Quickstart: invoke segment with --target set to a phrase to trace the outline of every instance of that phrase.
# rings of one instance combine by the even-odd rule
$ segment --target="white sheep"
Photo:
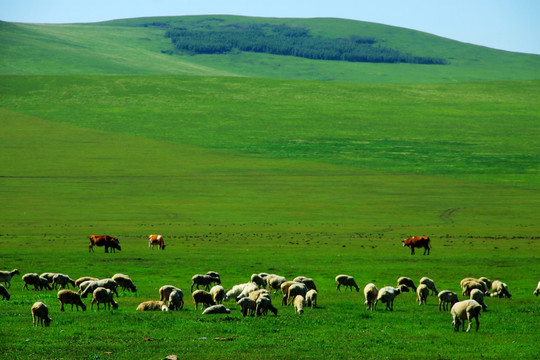
[[[176,289],[172,291],[171,292],[168,299],[169,305],[169,309],[172,310],[180,310],[184,307],[183,293],[180,289]]]
[[[11,271],[0,271],[0,282],[3,282],[6,287],[7,288],[9,288],[11,286],[10,282],[13,276],[16,275],[20,275],[19,270],[17,269],[15,269]]]
[[[502,282],[498,280],[494,280],[496,281],[493,281],[491,290],[492,290],[491,296],[493,297],[496,296],[500,298],[506,297],[511,298],[511,295],[508,290],[507,284]]]
[[[248,283],[242,283],[244,284],[239,284],[235,285],[228,291],[226,293],[224,300],[226,301],[231,299],[235,299],[236,300],[238,296],[243,290],[245,286],[247,286]]]
[[[216,305],[216,304],[213,299],[211,294],[209,292],[202,290],[197,290],[193,292],[192,296],[194,300],[196,310],[198,310],[198,304],[201,304],[202,308],[203,309],[207,307],[212,305]]]
[[[225,296],[225,291],[222,285],[214,285],[210,290],[210,294],[211,294],[213,299],[216,304],[220,304],[222,303]]]
[[[102,287],[97,287],[93,292],[91,304],[91,310],[93,310],[94,303],[96,303],[98,312],[99,310],[99,303],[104,304],[104,309],[107,308],[110,310],[111,304],[114,310],[118,308],[118,303],[114,299],[113,292],[109,289]]]
[[[336,288],[339,292],[340,290],[340,286],[343,285],[345,286],[345,290],[346,290],[348,286],[352,291],[353,286],[357,290],[355,291],[359,292],[359,288],[355,281],[353,277],[348,275],[341,274],[336,276],[335,281],[337,282],[337,286]]]
[[[230,309],[226,308],[225,306],[221,304],[216,304],[218,305],[214,305],[207,308],[202,312],[203,315],[214,314],[230,314]]]
[[[114,275],[113,274],[112,278],[118,285],[118,286],[124,290],[128,289],[127,290],[132,292],[136,292],[137,290],[135,285],[132,280],[128,275],[118,273]]]
[[[4,286],[5,285],[0,284],[0,297],[1,295],[3,300],[8,300],[10,299],[10,295],[7,290]]]
[[[456,293],[449,290],[444,290],[440,292],[439,292],[438,296],[439,300],[439,308],[440,312],[442,306],[442,310],[446,311],[454,305],[455,303],[459,301]]]
[[[291,305],[293,301],[297,296],[301,296],[305,298],[308,290],[305,284],[301,283],[293,283],[288,289],[288,296],[287,296],[289,303],[289,305]]]
[[[263,315],[267,315],[268,311],[269,310],[275,314],[273,315],[277,315],[278,311],[278,309],[273,306],[271,302],[271,298],[268,296],[260,296],[256,301],[256,312],[257,316]]]
[[[365,304],[367,310],[374,310],[374,303],[377,297],[379,291],[377,287],[372,283],[368,283],[364,288],[364,295],[366,300],[364,304]]]
[[[79,278],[76,280],[75,281],[75,286],[80,289],[83,282],[90,281],[95,281],[99,280],[98,278],[87,276]]]
[[[45,272],[41,274],[38,276],[46,278],[51,285],[53,283],[53,279],[56,274],[56,273],[49,272]]]
[[[492,281],[489,279],[485,277],[481,277],[479,278],[478,279],[478,280],[483,282],[485,283],[488,290],[491,289],[492,285]],[[490,295],[487,293],[483,294],[486,295]]]
[[[63,289],[70,284],[74,287],[76,287],[75,282],[75,281],[71,279],[68,275],[59,273],[58,273],[53,276],[52,286],[56,289],[58,285],[60,285],[62,290]]]
[[[255,291],[259,289],[258,288],[257,284],[253,283],[250,282],[245,285],[242,291],[236,298],[237,299],[241,299],[241,298],[249,296],[250,293]]]
[[[417,289],[417,300],[419,304],[420,305],[427,302],[427,297],[429,296],[429,292],[430,290],[426,284],[423,283],[419,285]]]
[[[487,306],[484,301],[484,294],[481,290],[477,289],[473,289],[470,293],[470,299],[473,300],[477,301],[482,307],[483,312],[484,311],[487,311]]]
[[[402,276],[397,279],[397,286],[401,285],[405,285],[409,288],[416,292],[417,288],[414,283],[414,282],[411,278]]]
[[[34,303],[31,309],[32,316],[33,320],[33,326],[37,326],[37,324],[39,321],[42,327],[44,327],[42,326],[48,327],[52,321],[52,320],[48,315],[48,307],[42,302],[38,302]]]
[[[317,290],[317,288],[315,284],[313,279],[303,276],[299,276],[294,279],[293,280],[293,281],[303,283],[308,289],[309,290],[313,290],[311,289]]]
[[[273,274],[268,274],[266,278],[268,286],[270,291],[273,290],[276,292],[281,289],[281,284],[287,281],[285,277],[279,275]]]
[[[386,303],[386,310],[393,311],[393,305],[395,297],[404,292],[409,292],[408,287],[404,285],[400,285],[396,288],[392,288],[394,287],[388,286],[384,287],[379,290],[375,304],[374,309],[376,309],[378,302]]]
[[[260,290],[256,290],[250,293],[248,297],[256,301],[261,297],[264,296],[270,297],[270,292],[266,289],[258,289]]]
[[[293,281],[286,281],[282,283],[280,287],[282,294],[282,300],[281,305],[283,306],[287,305],[288,301],[289,288],[294,284],[300,284],[300,283]]]
[[[67,289],[63,289],[63,290],[58,291],[57,297],[58,299],[61,303],[61,311],[65,311],[64,309],[64,305],[67,304],[71,304],[72,306],[72,312],[73,310],[73,306],[75,305],[78,312],[79,306],[81,307],[83,311],[86,311],[86,306],[82,301],[80,295],[76,292],[72,290]]]
[[[485,293],[489,292],[488,291],[487,285],[483,282],[478,280],[468,280],[464,282],[462,282],[462,295],[465,296],[470,296],[470,292],[474,289],[478,289]]]
[[[160,301],[150,300],[152,301],[146,301],[139,304],[136,310],[137,311],[168,311],[169,309],[165,303],[166,302]]]
[[[431,279],[426,277],[422,277],[419,282],[419,284],[425,284],[431,291],[433,295],[437,296],[438,294],[438,290],[436,289],[434,281]]]
[[[93,293],[94,290],[98,287],[103,287],[108,289],[114,292],[117,297],[118,297],[118,293],[116,289],[117,289],[118,285],[114,280],[110,279],[102,279],[100,280],[83,282],[79,288],[83,291],[80,291],[82,299],[88,296],[88,294]]]
[[[535,290],[533,293],[533,295],[537,296],[537,298],[540,294],[540,281],[539,281]]]
[[[318,294],[317,290],[313,289],[310,289],[306,294],[306,305],[312,308],[317,307],[317,298]]]
[[[297,295],[294,299],[294,305],[295,313],[301,314],[305,313],[304,312],[303,308],[305,304],[305,300],[304,296],[300,295]]]
[[[248,297],[244,297],[238,300],[237,299],[237,304],[241,306],[241,311],[244,317],[248,315],[252,316],[255,314],[256,310],[256,301]]]
[[[466,331],[469,332],[472,324],[472,319],[476,319],[476,332],[479,328],[479,317],[482,307],[479,303],[474,300],[464,300],[454,304],[451,309],[452,320],[453,318],[452,325],[455,332],[459,331],[459,326],[463,320],[463,331],[465,327],[465,320],[469,321],[468,322],[468,326]]]

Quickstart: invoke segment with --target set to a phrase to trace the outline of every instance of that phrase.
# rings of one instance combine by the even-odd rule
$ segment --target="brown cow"
[[[163,237],[164,236],[160,235],[153,234],[148,237],[149,241],[149,248],[151,248],[153,249],[155,245],[158,245],[161,250],[164,250],[165,246]]]
[[[108,249],[111,248],[115,253],[115,249],[117,249],[121,252],[121,248],[119,244],[119,240],[117,238],[109,236],[110,235],[92,235],[88,237],[90,238],[89,253],[90,251],[94,252],[93,247],[96,246],[104,246],[105,248],[105,253],[109,253]]]
[[[415,255],[415,250],[413,249],[417,248],[424,247],[424,255],[428,254],[429,256],[430,252],[430,238],[426,236],[414,236],[407,239],[402,240],[403,246],[411,248],[411,255]]]

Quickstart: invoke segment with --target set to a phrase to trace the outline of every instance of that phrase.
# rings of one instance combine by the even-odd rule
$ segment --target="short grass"
[[[540,276],[538,226],[539,193],[534,175],[526,175],[495,161],[491,177],[471,177],[466,171],[421,173],[404,158],[397,168],[365,167],[322,151],[291,149],[288,157],[279,155],[282,145],[251,152],[243,143],[256,145],[268,139],[300,139],[309,133],[299,125],[301,116],[319,137],[326,132],[345,141],[354,127],[341,128],[338,121],[318,129],[311,116],[334,114],[343,123],[343,109],[372,116],[363,129],[374,138],[393,134],[391,126],[377,125],[394,115],[382,105],[370,111],[371,97],[390,106],[402,96],[418,105],[401,109],[411,127],[398,123],[405,139],[418,131],[416,141],[429,147],[452,136],[493,152],[501,146],[519,154],[533,154],[537,101],[528,91],[537,87],[535,83],[468,84],[451,87],[384,87],[331,85],[325,91],[320,83],[233,81],[209,78],[164,78],[14,77],[1,79],[0,190],[4,206],[0,207],[0,254],[2,270],[20,269],[21,273],[50,271],[67,273],[73,278],[88,275],[104,278],[119,272],[130,274],[138,288],[137,294],[121,293],[116,311],[60,312],[55,293],[23,290],[19,275],[12,280],[11,301],[0,301],[0,350],[9,359],[77,358],[86,359],[163,358],[171,353],[183,358],[412,358],[468,359],[476,357],[538,359],[539,301],[532,293]],[[411,292],[397,297],[394,311],[365,311],[362,293],[335,291],[334,277],[341,273],[353,274],[361,288],[370,281],[378,286],[393,285],[399,276],[432,277],[440,289],[459,291],[459,279],[469,276],[485,276],[507,282],[513,299],[487,299],[489,311],[481,315],[479,333],[453,333],[449,313],[440,312],[432,295],[425,306],[418,306]],[[290,307],[281,307],[279,294],[272,297],[279,310],[278,317],[243,318],[232,301],[230,316],[203,317],[194,307],[189,292],[191,275],[210,270],[219,271],[225,287],[248,281],[252,273],[266,271],[292,278],[298,275],[312,276],[319,288],[319,307],[297,316]],[[168,283],[184,289],[187,307],[180,312],[136,313],[137,303],[158,297],[157,288]],[[124,250],[116,253],[88,252],[88,234],[105,232],[119,237]],[[454,116],[461,126],[431,127],[425,116],[408,117],[416,108],[437,109],[440,114],[461,108]],[[427,234],[433,239],[432,255],[410,255],[399,240],[411,234]],[[34,301],[48,303],[53,321],[51,328],[32,328],[30,308]],[[169,247],[164,251],[148,250],[146,235],[162,232]],[[441,157],[449,158],[459,145],[441,147]],[[503,114],[515,116],[515,138]],[[175,108],[183,127],[175,123],[171,108]],[[521,186],[508,186],[515,177],[522,179]],[[200,135],[185,119],[198,122]],[[465,90],[477,100],[466,103]],[[493,116],[501,128],[491,129]],[[437,168],[431,159],[424,166]],[[461,118],[471,113],[470,123]]]

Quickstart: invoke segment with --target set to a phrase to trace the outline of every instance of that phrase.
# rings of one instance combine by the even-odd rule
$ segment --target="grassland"
[[[22,291],[20,277],[13,279],[12,300],[1,302],[2,352],[12,359],[71,358],[162,358],[172,353],[188,358],[356,358],[426,358],[467,359],[480,354],[486,358],[537,358],[539,304],[531,293],[540,275],[538,256],[538,191],[535,135],[538,109],[537,82],[413,86],[327,84],[311,82],[185,77],[3,77],[1,80],[0,186],[2,193],[0,252],[3,269],[19,268],[22,273],[47,271],[106,277],[118,272],[129,273],[139,288],[138,294],[120,294],[118,311],[60,312],[54,292]],[[440,289],[459,291],[459,279],[468,276],[487,276],[508,282],[513,299],[488,299],[489,311],[481,316],[480,333],[453,334],[448,313],[440,313],[432,296],[426,306],[418,306],[412,293],[397,298],[394,312],[365,312],[361,293],[336,293],[333,278],[339,273],[352,273],[360,284],[393,285],[398,276],[432,277]],[[294,314],[292,308],[280,308],[278,317],[242,318],[234,303],[232,315],[206,318],[195,311],[189,293],[191,275],[209,270],[220,271],[225,288],[248,280],[252,272],[275,272],[290,278],[303,274],[314,278],[320,290],[320,309],[308,309],[302,317]],[[310,135],[314,138],[327,136],[338,146],[356,135],[361,142],[382,144],[411,139],[429,149],[439,144],[439,158],[464,165],[443,167],[432,157],[422,162],[400,150],[385,162],[385,149],[349,153],[341,147],[290,147],[291,141]],[[187,296],[185,310],[166,314],[139,314],[134,311],[140,301],[157,298],[157,288],[168,283],[181,287]],[[115,254],[87,253],[87,236],[91,233],[107,233],[119,236],[124,251]],[[399,239],[418,232],[433,237],[432,256],[410,256]],[[39,299],[50,305],[54,324],[48,329],[31,329],[30,305]],[[162,252],[147,250],[145,237],[151,233],[163,233],[169,248]],[[493,152],[490,171],[477,171],[475,153]],[[525,166],[510,166],[501,159],[511,151]],[[477,148],[462,159],[452,156],[462,148]],[[447,116],[445,121],[438,121],[434,113]]]
[[[160,53],[168,44],[158,27],[142,25],[155,21],[216,21],[199,17],[124,20],[97,24],[48,25],[0,23],[0,199],[0,270],[20,269],[21,273],[64,272],[75,278],[88,275],[104,278],[119,272],[130,274],[139,292],[120,294],[118,311],[60,312],[56,292],[23,290],[19,275],[12,280],[11,301],[0,301],[0,354],[8,359],[161,359],[172,353],[182,358],[290,359],[355,358],[400,359],[538,359],[540,302],[531,294],[540,278],[539,250],[540,186],[539,168],[540,94],[538,56],[506,53],[445,40],[430,35],[380,25],[332,19],[288,20],[291,24],[310,26],[322,36],[336,37],[359,33],[375,36],[410,52],[452,58],[449,66],[342,64],[244,54],[222,56],[171,56]],[[291,308],[279,306],[278,317],[243,318],[234,302],[230,316],[203,317],[194,307],[189,291],[191,275],[218,270],[226,288],[248,281],[252,273],[265,271],[293,278],[300,274],[314,278],[319,289],[319,307],[296,316]],[[353,275],[359,284],[394,285],[398,276],[431,277],[439,288],[459,292],[459,279],[472,275],[506,281],[513,299],[486,299],[489,310],[481,315],[479,333],[453,333],[449,313],[440,312],[432,295],[425,306],[417,306],[415,294],[405,293],[397,298],[394,311],[364,311],[362,292],[336,292],[334,278],[339,272]],[[160,285],[172,284],[184,289],[186,307],[178,312],[143,314],[134,311],[139,302],[157,298]],[[117,235],[124,250],[113,254],[87,253],[89,233]],[[399,240],[415,233],[432,237],[432,254],[411,256]],[[31,328],[30,306],[36,301],[48,303],[53,321],[51,328]],[[167,250],[148,250],[146,237],[152,233],[164,234]],[[235,23],[254,19],[220,16],[221,21]],[[280,295],[273,295],[274,304],[280,304]],[[284,19],[259,19],[268,23]]]

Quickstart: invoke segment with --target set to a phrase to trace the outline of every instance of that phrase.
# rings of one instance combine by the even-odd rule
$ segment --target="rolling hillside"
[[[0,75],[112,75],[175,74],[213,76],[239,76],[290,79],[301,79],[383,83],[418,83],[540,79],[540,56],[505,52],[458,42],[420,32],[378,24],[339,19],[293,19],[257,18],[230,16],[185,16],[119,20],[101,23],[53,25],[36,24],[0,23]],[[428,65],[401,63],[382,63],[315,60],[292,56],[286,56],[240,51],[234,51],[222,54],[194,54],[177,52],[171,40],[165,37],[167,30],[177,28],[200,29],[226,29],[253,26],[278,26],[305,29],[316,39],[344,39],[352,36],[374,39],[376,46],[390,49],[415,56],[443,59],[447,65]]]

